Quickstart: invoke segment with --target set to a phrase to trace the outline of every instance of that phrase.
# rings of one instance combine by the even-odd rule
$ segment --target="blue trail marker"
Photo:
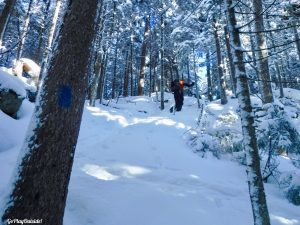
[[[63,108],[69,108],[71,106],[72,90],[70,86],[65,85],[61,85],[59,88],[58,93],[58,105]]]

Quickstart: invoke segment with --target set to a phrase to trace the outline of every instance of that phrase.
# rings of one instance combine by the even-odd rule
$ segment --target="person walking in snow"
[[[184,82],[184,80],[175,79],[175,80],[171,82],[171,91],[173,92],[174,96],[175,104],[175,108],[173,107],[170,108],[170,111],[172,114],[173,110],[180,111],[181,111],[183,105],[184,97],[184,86],[191,87],[195,84],[194,83],[193,81],[192,84],[188,84]]]

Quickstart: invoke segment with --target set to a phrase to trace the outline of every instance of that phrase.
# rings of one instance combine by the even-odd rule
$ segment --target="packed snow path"
[[[64,222],[65,225],[80,225],[84,224],[109,225],[239,225],[253,225],[245,169],[234,162],[212,158],[203,159],[191,151],[183,138],[183,134],[197,123],[198,112],[195,99],[187,97],[182,111],[174,115],[167,112],[172,103],[167,103],[165,111],[161,112],[158,108],[159,103],[153,102],[151,98],[143,97],[138,97],[127,99],[122,99],[117,103],[111,103],[107,106],[89,107],[85,108],[71,179]],[[273,196],[268,201],[273,225],[290,224],[300,224],[300,215],[297,208],[282,199],[282,194],[273,187],[267,187]]]

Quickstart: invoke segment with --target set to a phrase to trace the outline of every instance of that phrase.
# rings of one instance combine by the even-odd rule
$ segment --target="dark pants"
[[[181,111],[183,105],[184,95],[183,97],[183,92],[180,90],[177,91],[177,90],[174,92],[175,106],[176,111]]]

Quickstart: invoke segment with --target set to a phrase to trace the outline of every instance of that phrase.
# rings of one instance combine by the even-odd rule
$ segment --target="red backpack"
[[[179,85],[182,92],[184,88],[184,80],[180,80],[179,83]]]

